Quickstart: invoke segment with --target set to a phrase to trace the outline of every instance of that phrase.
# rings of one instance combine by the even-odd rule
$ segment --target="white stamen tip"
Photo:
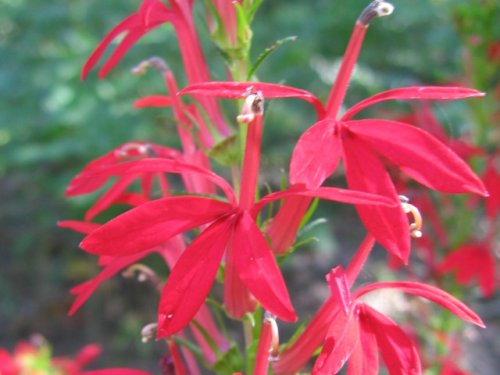
[[[380,2],[376,8],[375,11],[376,11],[378,16],[380,17],[385,16],[392,14],[394,10],[394,6],[392,4],[385,2]]]

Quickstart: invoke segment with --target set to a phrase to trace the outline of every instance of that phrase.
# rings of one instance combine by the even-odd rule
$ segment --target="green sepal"
[[[240,147],[238,138],[238,134],[233,134],[214,145],[207,153],[208,156],[216,161],[222,165],[227,166],[231,166],[238,165],[240,158],[239,151]]]

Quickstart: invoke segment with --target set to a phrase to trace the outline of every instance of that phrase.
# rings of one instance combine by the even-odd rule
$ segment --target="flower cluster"
[[[316,374],[336,374],[348,361],[348,375],[379,373],[379,353],[390,374],[420,374],[422,367],[415,340],[392,320],[360,299],[367,293],[380,289],[398,290],[433,301],[465,321],[483,327],[481,319],[460,301],[437,287],[414,281],[378,282],[351,290],[376,241],[403,265],[410,261],[410,237],[421,237],[422,219],[417,207],[401,197],[401,185],[393,170],[432,190],[447,193],[470,193],[486,197],[487,187],[462,158],[474,154],[474,147],[446,141],[446,135],[413,117],[397,119],[357,118],[364,109],[386,101],[405,100],[422,102],[428,108],[428,102],[478,98],[484,94],[475,90],[452,86],[416,86],[390,89],[372,96],[339,113],[370,21],[393,12],[392,4],[377,0],[368,5],[356,22],[336,80],[325,103],[306,90],[258,81],[249,65],[250,25],[261,0],[206,1],[208,22],[214,41],[227,59],[228,81],[212,82],[193,20],[194,0],[143,0],[137,11],[115,26],[96,48],[81,71],[84,79],[101,59],[105,50],[119,34],[125,34],[98,73],[103,79],[140,37],[164,23],[171,24],[177,35],[188,86],[179,91],[173,71],[158,57],[145,60],[132,70],[140,75],[150,68],[156,69],[165,81],[165,92],[136,100],[135,108],[168,107],[175,117],[181,150],[147,142],[130,142],[89,163],[68,185],[67,196],[76,196],[101,191],[101,196],[88,211],[84,221],[64,221],[59,224],[86,235],[79,247],[98,257],[99,275],[71,290],[77,296],[70,313],[75,313],[104,281],[124,270],[152,282],[161,294],[157,322],[146,327],[143,336],[167,340],[175,373],[199,373],[197,358],[218,373],[242,372],[267,375],[270,365],[276,374],[290,374],[301,370],[321,348],[311,373]],[[298,319],[277,260],[289,254],[314,198],[354,205],[368,233],[346,269],[334,264],[327,280],[332,293],[306,327],[283,347],[279,347],[277,319],[292,323]],[[316,110],[317,120],[304,131],[291,153],[287,185],[283,189],[260,196],[259,173],[266,100],[292,98],[306,101]],[[245,322],[247,343],[246,358],[234,353],[235,342],[224,334],[220,319],[214,319],[215,302],[207,303],[213,284],[223,284],[222,309],[229,317]],[[458,279],[467,283],[489,258],[483,244],[461,246],[436,267],[443,273],[461,266],[463,258],[474,259],[474,269],[458,270]],[[148,267],[137,262],[153,253],[159,254],[171,271],[164,285]],[[226,121],[217,99],[232,99],[241,109],[236,121]],[[117,203],[131,208],[103,224],[95,220],[99,214]],[[348,189],[323,185],[342,163]],[[215,161],[230,167],[232,179],[228,180],[212,170]],[[486,295],[492,293],[491,274],[479,276]],[[498,193],[487,210],[492,218],[498,215]],[[499,180],[492,163],[484,181]],[[278,210],[262,210],[275,201],[282,201]],[[489,189],[498,189],[498,182],[487,182]],[[196,345],[179,345],[192,338]]]

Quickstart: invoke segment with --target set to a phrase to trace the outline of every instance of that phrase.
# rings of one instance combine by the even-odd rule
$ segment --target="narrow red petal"
[[[482,182],[465,162],[452,151],[442,143],[423,130],[407,124],[388,120],[371,120],[348,121],[349,129],[370,146],[378,153],[386,157],[401,168],[413,178],[431,189],[451,193],[462,193],[471,192],[485,196],[489,195]]]
[[[111,368],[109,369],[105,369],[90,371],[86,371],[81,373],[81,375],[152,375],[151,373],[139,370],[128,369],[124,368]]]
[[[361,191],[330,187],[321,187],[311,190],[299,187],[292,187],[290,189],[269,194],[265,196],[253,206],[251,211],[253,215],[257,214],[260,210],[268,204],[274,201],[289,197],[299,196],[315,198],[334,201],[342,203],[358,205],[367,205],[393,207],[396,205],[395,201],[384,196]]]
[[[362,319],[359,323],[360,325],[359,340],[350,357],[347,370],[347,375],[378,375],[379,371],[378,344],[377,343],[376,338],[371,329]]]
[[[147,107],[171,107],[173,104],[173,99],[170,97],[162,95],[154,95],[145,97],[139,99],[134,102],[134,108],[138,108],[136,109]]]
[[[331,297],[339,303],[343,310],[344,314],[348,314],[351,309],[352,302],[351,300],[349,287],[347,278],[345,273],[341,266],[338,266],[333,269],[330,272],[326,277],[328,283],[330,288],[331,293]]]
[[[161,297],[158,310],[158,338],[169,336],[183,329],[195,315],[203,303],[211,288],[231,234],[234,220],[225,218],[214,223],[202,232],[190,245],[181,256],[177,262],[168,279]]]
[[[97,289],[100,285],[102,283],[112,277],[125,268],[133,264],[149,254],[151,252],[147,251],[134,255],[125,257],[115,258],[111,261],[108,264],[96,277],[77,286],[71,289],[71,293],[77,296],[70,309],[68,315],[74,315],[79,309],[90,297]]]
[[[415,345],[399,326],[392,320],[366,305],[363,304],[360,317],[366,325],[370,327],[375,335],[382,357],[390,375],[419,375],[422,373],[419,355]]]
[[[337,302],[330,297],[321,307],[310,322],[296,340],[281,353],[277,362],[273,364],[273,369],[276,374],[293,374],[299,371],[310,359],[315,351],[320,347],[326,336],[328,328],[330,324],[340,312]]]
[[[234,252],[235,252],[233,244],[231,242],[226,252],[224,279],[224,306],[230,316],[237,319],[241,319],[246,313],[253,312],[256,307],[256,300],[250,293],[248,289],[239,276],[234,264]]]
[[[134,175],[126,175],[120,177],[107,192],[100,197],[85,214],[85,220],[90,221],[96,216],[111,206],[115,202],[117,198],[121,196],[126,189],[138,176]]]
[[[453,100],[484,96],[485,94],[476,90],[467,88],[457,87],[420,86],[415,87],[409,87],[393,89],[382,92],[366,99],[358,103],[352,107],[343,115],[342,120],[349,120],[359,112],[368,107],[381,102],[392,100]]]
[[[84,80],[89,72],[97,63],[106,49],[115,38],[122,33],[127,31],[139,25],[138,17],[136,13],[133,13],[118,24],[110,31],[98,45],[87,60],[83,67],[81,75],[81,79]]]
[[[253,375],[267,375],[268,373],[270,351],[273,338],[273,330],[272,323],[266,320],[265,319],[262,323],[260,336],[259,339],[255,358]]]
[[[463,303],[443,290],[433,286],[417,282],[405,281],[401,281],[399,282],[380,282],[367,285],[358,290],[355,294],[357,298],[371,291],[383,288],[390,288],[399,289],[406,293],[412,294],[429,300],[445,308],[463,320],[481,327],[485,327],[479,316]]]
[[[60,221],[56,224],[62,228],[67,228],[75,231],[76,232],[84,234],[89,234],[100,226],[100,224],[80,221],[65,220],[67,221]]]
[[[129,174],[157,173],[162,172],[166,173],[189,174],[194,173],[202,176],[216,185],[223,191],[228,199],[232,203],[236,201],[235,195],[231,186],[228,182],[211,171],[197,165],[186,163],[177,160],[158,158],[144,158],[146,159],[124,162],[110,165],[106,165],[88,170],[74,178],[67,190],[72,196],[77,191],[79,195],[89,191],[103,185],[109,177]]]
[[[82,249],[94,254],[120,256],[131,255],[160,245],[171,237],[215,220],[226,214],[231,210],[231,206],[226,203],[202,197],[179,196],[181,197],[167,197],[141,205],[113,219],[97,229],[86,237],[80,245]]]
[[[312,373],[314,375],[325,375],[336,374],[345,364],[358,343],[359,339],[359,326],[358,317],[356,311],[350,311],[350,314],[339,313],[328,329],[328,333],[321,352],[315,363]]]
[[[281,205],[278,212],[265,229],[265,231],[269,239],[271,248],[274,254],[283,254],[290,250],[295,241],[296,235],[298,231],[304,215],[306,213],[312,198],[297,196],[295,197],[290,197],[285,199]]]
[[[263,235],[248,212],[243,212],[236,223],[233,238],[233,254],[236,269],[241,279],[249,290],[262,305],[266,310],[286,321],[294,321],[297,319],[288,294],[287,288],[280,271]]]
[[[231,99],[243,99],[247,94],[249,89],[262,92],[264,98],[296,98],[301,99],[311,104],[315,109],[319,118],[323,118],[325,113],[322,103],[310,92],[292,87],[278,84],[259,82],[226,82],[206,82],[193,84],[180,91],[178,95],[201,95],[208,96]]]
[[[373,152],[370,146],[353,135],[347,133],[343,140],[343,154],[347,180],[349,188],[385,196],[395,202],[399,202],[396,190],[385,168]],[[408,219],[400,207],[390,207],[362,205],[357,205],[356,208],[361,219],[368,230],[387,251],[401,259],[406,263],[410,252],[410,236]]]
[[[327,119],[315,124],[302,134],[295,147],[291,158],[290,167],[290,181],[291,185],[303,185],[309,188],[317,188],[332,174],[340,161],[341,153],[341,146],[339,140],[335,134],[335,121]]]

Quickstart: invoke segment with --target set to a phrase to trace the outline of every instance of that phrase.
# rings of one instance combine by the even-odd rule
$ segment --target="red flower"
[[[138,40],[145,34],[164,23],[171,22],[179,22],[179,15],[173,10],[164,5],[161,0],[143,0],[138,10],[123,20],[111,30],[95,49],[85,64],[82,70],[82,79],[85,79],[89,71],[94,67],[113,40],[123,33],[126,33],[126,35],[109,58],[99,73],[99,77],[102,78],[115,66],[132,46]]]
[[[126,35],[116,48],[99,72],[99,77],[103,78],[121,59],[137,40],[153,29],[164,23],[172,23],[177,34],[187,77],[190,83],[206,82],[210,80],[210,76],[196,32],[192,15],[193,1],[175,0],[169,0],[170,6],[163,4],[161,0],[143,0],[138,10],[123,20],[108,33],[95,49],[85,64],[82,70],[82,79],[85,79],[88,73],[97,63],[111,42],[121,34],[126,32]],[[215,101],[204,98],[196,98],[204,108],[215,126],[222,135],[228,135],[230,130],[225,122]]]
[[[85,183],[91,184],[94,179],[99,181],[112,175],[153,172],[188,173],[197,173],[209,179],[224,191],[228,203],[213,198],[190,196],[168,197],[146,203],[121,215],[95,230],[85,238],[81,245],[83,249],[94,254],[116,256],[131,256],[156,247],[178,234],[203,225],[209,225],[190,245],[182,255],[172,271],[163,292],[159,308],[159,337],[168,336],[182,329],[192,318],[203,302],[211,287],[225,251],[231,254],[232,264],[227,266],[236,268],[235,276],[267,310],[287,321],[294,320],[295,316],[283,279],[264,237],[255,223],[255,218],[262,207],[271,201],[290,196],[308,196],[359,204],[390,204],[390,202],[377,196],[334,188],[296,189],[272,194],[253,205],[256,178],[255,155],[261,154],[247,145],[248,154],[245,158],[243,171],[244,181],[239,202],[231,188],[225,181],[213,173],[200,167],[173,160],[144,159],[105,167],[87,174]],[[255,142],[261,125],[262,115],[258,113],[250,125],[247,140]]]
[[[425,298],[444,307],[465,321],[484,327],[480,318],[465,305],[447,293],[435,287],[416,282],[381,282],[364,286],[352,295],[348,292],[350,282],[341,267],[337,267],[327,276],[332,295],[313,320],[314,331],[307,328],[293,344],[286,349],[274,367],[276,374],[292,373],[300,369],[305,364],[304,359],[312,354],[311,349],[316,350],[310,345],[306,345],[302,342],[313,342],[324,341],[322,350],[315,363],[312,374],[335,374],[349,361],[347,375],[362,375],[379,374],[378,351],[380,351],[382,359],[391,375],[419,374],[421,370],[419,355],[413,342],[394,321],[357,299],[369,292],[384,288],[394,288],[410,294]],[[316,330],[320,324],[326,325],[327,329],[323,331]],[[299,357],[296,348],[301,348]]]
[[[375,119],[351,120],[357,113],[370,106],[387,100],[450,100],[484,95],[476,90],[453,87],[412,87],[389,90],[366,99],[351,108],[338,120],[325,110],[317,98],[306,91],[268,83],[210,82],[193,85],[181,90],[181,94],[209,95],[242,98],[249,89],[261,91],[265,98],[291,97],[305,100],[314,106],[320,119],[301,136],[295,148],[290,165],[290,181],[293,186],[314,189],[321,185],[326,178],[332,174],[342,158],[345,164],[347,181],[350,188],[388,197],[395,202],[393,207],[356,206],[362,220],[374,237],[390,252],[406,262],[409,254],[409,224],[404,212],[396,204],[399,200],[396,190],[381,160],[386,159],[397,165],[407,174],[431,189],[453,193],[473,192],[483,195],[487,194],[482,182],[464,162],[446,146],[424,131],[407,124],[394,121]],[[301,219],[300,211],[307,208],[310,200],[299,197],[281,209],[287,214],[286,221]],[[287,235],[295,237],[295,232],[282,222],[277,221],[288,229]]]
[[[89,184],[86,175],[107,166],[117,165],[126,161],[137,160],[153,157],[163,158],[172,160],[181,159],[182,157],[181,153],[177,150],[161,146],[143,142],[131,142],[120,146],[108,153],[90,162],[70,183],[65,192],[66,196],[77,196],[91,193],[102,187],[106,182],[108,178],[92,179],[92,183]],[[87,212],[85,216],[85,220],[90,221],[97,215],[115,203],[125,203],[134,206],[147,202],[151,197],[151,190],[155,177],[158,179],[163,194],[167,194],[169,188],[168,182],[163,174],[159,173],[144,173],[138,172],[120,176],[108,190],[105,194],[101,196]],[[140,179],[142,194],[132,193],[125,193],[126,189],[137,179]]]
[[[464,245],[449,253],[437,267],[437,272],[444,274],[454,271],[456,272],[456,279],[457,283],[464,286],[469,284],[475,276],[478,280],[480,289],[485,297],[492,297],[495,291],[497,283],[496,276],[496,262],[491,250],[486,243],[479,243]]]

